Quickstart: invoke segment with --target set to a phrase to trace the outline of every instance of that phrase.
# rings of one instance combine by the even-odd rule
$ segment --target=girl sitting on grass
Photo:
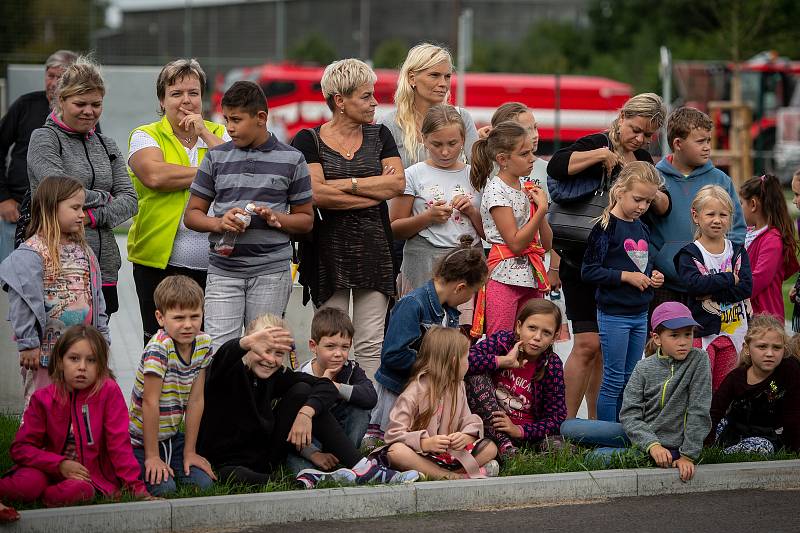
[[[100,496],[116,497],[125,491],[144,498],[150,497],[139,477],[140,469],[134,456],[128,430],[128,412],[123,395],[108,365],[108,346],[102,334],[91,325],[75,325],[66,330],[55,344],[49,361],[48,374],[52,383],[34,393],[23,415],[23,420],[9,451],[15,465],[10,475],[0,478],[0,498],[4,501],[32,502],[40,499],[48,507],[68,506]],[[11,513],[0,510],[0,521]]]
[[[433,479],[455,479],[497,476],[500,467],[494,459],[498,449],[492,441],[483,438],[483,423],[479,416],[470,413],[463,380],[468,368],[469,340],[456,329],[437,327],[430,328],[424,338],[408,384],[400,396],[390,414],[390,423],[385,435],[386,446],[375,453],[395,469],[414,469]]]
[[[794,354],[787,354],[787,341],[784,325],[772,315],[762,313],[751,320],[741,355],[741,365],[729,373],[713,396],[711,409],[712,430],[705,443],[720,445],[725,453],[745,452],[768,455],[783,447],[800,452],[800,363]]]

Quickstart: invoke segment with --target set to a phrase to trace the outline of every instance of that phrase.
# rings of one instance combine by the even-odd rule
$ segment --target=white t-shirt
[[[550,203],[551,199],[548,188],[547,179],[547,170],[548,162],[542,159],[537,157],[530,175],[525,177],[520,178],[520,182],[530,182],[540,187],[545,193],[548,203]]]
[[[711,313],[719,315],[721,319],[720,334],[716,335],[709,335],[702,338],[702,345],[704,349],[719,336],[723,335],[729,337],[736,348],[737,352],[741,351],[748,327],[746,301],[729,304],[721,304],[708,299],[704,305],[704,309]],[[732,265],[733,251],[731,242],[725,238],[725,247],[723,252],[719,254],[712,254],[701,245],[699,241],[693,241],[702,254],[706,272],[700,272],[707,275],[723,272],[733,272],[734,265]]]
[[[497,206],[511,207],[518,228],[527,223],[531,215],[530,201],[523,191],[512,188],[505,184],[500,177],[494,176],[490,180],[483,192],[480,210],[487,242],[491,244],[505,244],[490,213],[491,208]],[[538,288],[538,284],[534,275],[533,267],[527,257],[516,257],[501,261],[493,270],[489,278],[510,285]]]
[[[208,267],[208,234],[189,230],[185,225],[181,216],[179,227],[174,238],[172,250],[168,263],[169,265],[205,271]],[[161,149],[156,140],[147,133],[141,130],[135,130],[131,136],[128,159],[139,150],[151,147]],[[199,149],[208,147],[203,139],[198,138],[196,144],[191,148],[183,147],[187,154],[191,166],[197,167],[199,163]],[[232,140],[225,130],[222,139],[226,142]]]
[[[471,184],[469,178],[470,168],[468,164],[461,170],[448,170],[440,169],[430,165],[423,161],[405,169],[406,186],[403,194],[414,197],[412,208],[412,214],[417,215],[429,209],[434,202],[439,201],[452,202],[453,198],[460,195],[467,195],[476,209],[480,209],[481,195]],[[445,223],[431,225],[418,233],[430,243],[436,247],[450,248],[460,245],[459,237],[464,234],[472,235],[474,242],[478,240],[478,234],[470,219],[457,210],[453,210],[450,219]]]

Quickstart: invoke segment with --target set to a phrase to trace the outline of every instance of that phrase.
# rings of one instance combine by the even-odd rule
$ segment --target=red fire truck
[[[569,143],[585,135],[606,129],[620,108],[631,95],[631,86],[602,77],[564,75],[560,76],[487,73],[466,73],[466,105],[479,127],[488,124],[495,109],[505,102],[520,101],[531,108],[538,122],[540,135],[539,154],[552,153],[554,147]],[[236,69],[217,79],[212,101],[215,118],[221,120],[221,98],[225,90],[238,80],[249,80],[260,84],[268,97],[271,119],[276,127],[284,129],[288,139],[301,129],[321,124],[331,116],[322,96],[320,84],[323,68],[283,63]],[[378,116],[391,110],[398,71],[378,69],[375,93],[379,103]],[[454,99],[458,79],[454,75],[451,94]]]

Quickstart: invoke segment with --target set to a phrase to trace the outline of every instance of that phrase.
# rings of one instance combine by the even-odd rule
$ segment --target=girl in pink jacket
[[[785,317],[782,283],[798,271],[798,262],[796,256],[796,238],[793,223],[789,215],[782,187],[777,177],[771,175],[749,178],[740,188],[739,195],[745,220],[748,227],[745,244],[750,261],[753,284],[750,300],[753,314],[766,313],[774,316],[782,322]]]
[[[483,420],[469,410],[465,389],[464,378],[468,368],[469,341],[459,330],[434,326],[425,334],[407,386],[397,400],[389,416],[389,425],[385,435],[386,446],[383,450],[390,467],[405,470],[414,469],[433,479],[452,479],[489,477],[498,475],[499,466],[496,460],[497,446],[488,439],[483,439]]]
[[[10,454],[16,465],[9,475],[0,479],[0,500],[30,502],[40,498],[47,507],[67,506],[99,496],[117,497],[123,490],[142,497],[148,497],[144,484],[139,478],[139,467],[134,457],[128,431],[128,411],[122,394],[108,366],[108,346],[102,334],[91,325],[75,325],[66,330],[55,344],[49,363],[48,370],[52,384],[35,392],[23,416],[23,422],[10,449]]]

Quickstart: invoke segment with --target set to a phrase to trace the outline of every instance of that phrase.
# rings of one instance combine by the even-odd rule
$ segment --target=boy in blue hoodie
[[[708,115],[692,107],[681,107],[672,112],[667,120],[667,135],[673,154],[663,157],[656,166],[663,178],[671,204],[663,216],[652,215],[648,221],[650,229],[650,256],[654,258],[654,269],[663,273],[665,280],[663,287],[655,290],[650,310],[667,301],[687,302],[687,287],[677,274],[673,259],[682,248],[694,240],[694,228],[690,214],[690,205],[698,191],[705,185],[718,185],[724,188],[733,199],[737,198],[737,193],[731,178],[724,172],[714,166],[710,159],[710,148],[713,123]],[[743,244],[746,231],[746,227],[739,202],[734,202],[734,220],[730,231],[727,236],[734,244]]]

